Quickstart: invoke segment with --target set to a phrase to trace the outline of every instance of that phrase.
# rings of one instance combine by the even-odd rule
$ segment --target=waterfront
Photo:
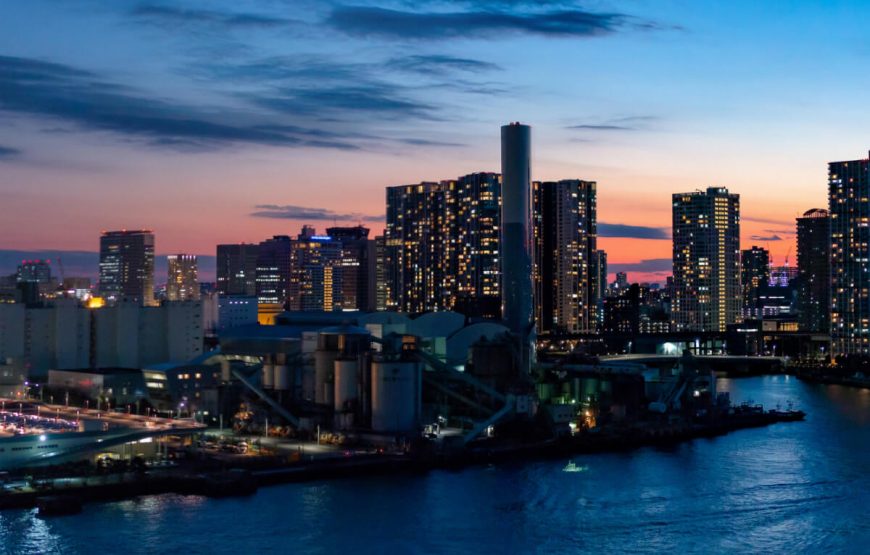
[[[286,485],[262,489],[253,497],[218,500],[170,495],[113,503],[88,505],[80,516],[40,520],[33,511],[0,512],[0,550],[4,553],[101,553],[210,552],[332,553],[529,552],[555,553],[616,550],[700,552],[719,551],[857,551],[870,540],[870,442],[870,390],[810,384],[785,376],[720,380],[719,388],[731,391],[733,401],[751,400],[784,409],[789,401],[809,414],[806,422],[780,424],[687,443],[668,449],[643,449],[632,452],[574,457],[577,472],[563,472],[568,461],[536,461],[472,468],[454,472],[437,471],[421,476],[376,477]]]

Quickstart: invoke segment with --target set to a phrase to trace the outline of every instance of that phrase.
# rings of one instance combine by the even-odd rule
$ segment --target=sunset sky
[[[100,229],[149,227],[155,230],[158,254],[185,252],[213,255],[217,242],[256,242],[274,234],[296,234],[302,224],[364,223],[381,232],[385,186],[451,178],[474,171],[499,171],[499,126],[513,120],[533,125],[534,179],[578,178],[598,181],[600,247],[608,251],[611,272],[627,269],[631,279],[660,281],[670,273],[670,194],[716,185],[741,194],[742,247],[768,246],[780,264],[794,240],[794,218],[810,207],[826,207],[826,162],[867,157],[870,146],[870,11],[866,2],[648,1],[607,2],[466,0],[372,2],[286,0],[172,2],[13,0],[0,2],[0,245],[3,251],[67,250],[97,251]]]

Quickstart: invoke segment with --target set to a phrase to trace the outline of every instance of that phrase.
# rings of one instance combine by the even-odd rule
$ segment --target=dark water
[[[0,553],[354,553],[503,553],[668,552],[869,553],[870,543],[870,390],[805,384],[793,378],[779,376],[720,381],[719,388],[732,391],[732,399],[785,405],[790,400],[809,414],[807,421],[738,432],[724,437],[692,442],[667,450],[645,449],[629,453],[577,457],[575,461],[585,472],[562,472],[567,461],[532,462],[408,477],[383,477],[272,487],[246,499],[210,500],[195,497],[161,496],[134,501],[86,506],[82,515],[43,520],[32,511],[0,512]]]

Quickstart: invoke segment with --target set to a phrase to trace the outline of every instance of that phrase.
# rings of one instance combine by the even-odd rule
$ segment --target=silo
[[[290,370],[287,364],[274,365],[274,389],[284,391],[288,391],[290,388]]]
[[[520,373],[528,374],[531,370],[531,365],[534,354],[534,317],[532,271],[533,249],[531,171],[531,127],[517,123],[501,126],[502,184],[501,232],[500,242],[501,264],[502,317],[510,331],[519,338],[521,358],[519,362]]]
[[[315,402],[319,404],[329,404],[332,396],[327,393],[327,388],[331,389],[333,379],[334,363],[339,354],[337,351],[323,350],[319,350],[315,352]]]
[[[337,359],[334,363],[334,407],[336,412],[345,410],[347,401],[358,400],[359,361],[355,358],[353,359]]]
[[[274,385],[274,365],[270,363],[266,363],[264,362],[262,366],[261,382],[263,389],[273,389]]]
[[[319,332],[317,348],[315,352],[315,401],[320,404],[334,405],[335,392],[334,379],[335,360],[340,356],[346,358],[354,358],[370,349],[370,335],[367,329],[346,325],[325,328]]]
[[[419,426],[421,398],[420,394],[421,366],[417,361],[376,361],[372,363],[372,430],[378,432],[414,432]]]

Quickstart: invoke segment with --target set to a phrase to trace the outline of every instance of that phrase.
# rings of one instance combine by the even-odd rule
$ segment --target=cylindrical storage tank
[[[337,359],[334,363],[334,407],[337,412],[345,409],[345,405],[349,401],[358,399],[358,361],[355,359]]]
[[[279,390],[286,391],[290,389],[290,368],[286,365],[274,365],[274,389]]]
[[[326,390],[328,383],[331,389],[333,379],[334,363],[339,353],[337,351],[317,350],[315,353],[315,402],[319,404],[326,404],[330,402],[332,395],[327,395]]]
[[[307,362],[302,366],[301,373],[302,398],[307,401],[314,401],[316,396],[315,391],[315,368],[313,362]]]
[[[264,363],[262,367],[262,374],[261,381],[263,389],[270,389],[274,388],[274,367],[272,364],[268,364]]]
[[[420,403],[420,364],[412,361],[374,361],[372,365],[372,430],[378,432],[413,432],[419,425]]]

